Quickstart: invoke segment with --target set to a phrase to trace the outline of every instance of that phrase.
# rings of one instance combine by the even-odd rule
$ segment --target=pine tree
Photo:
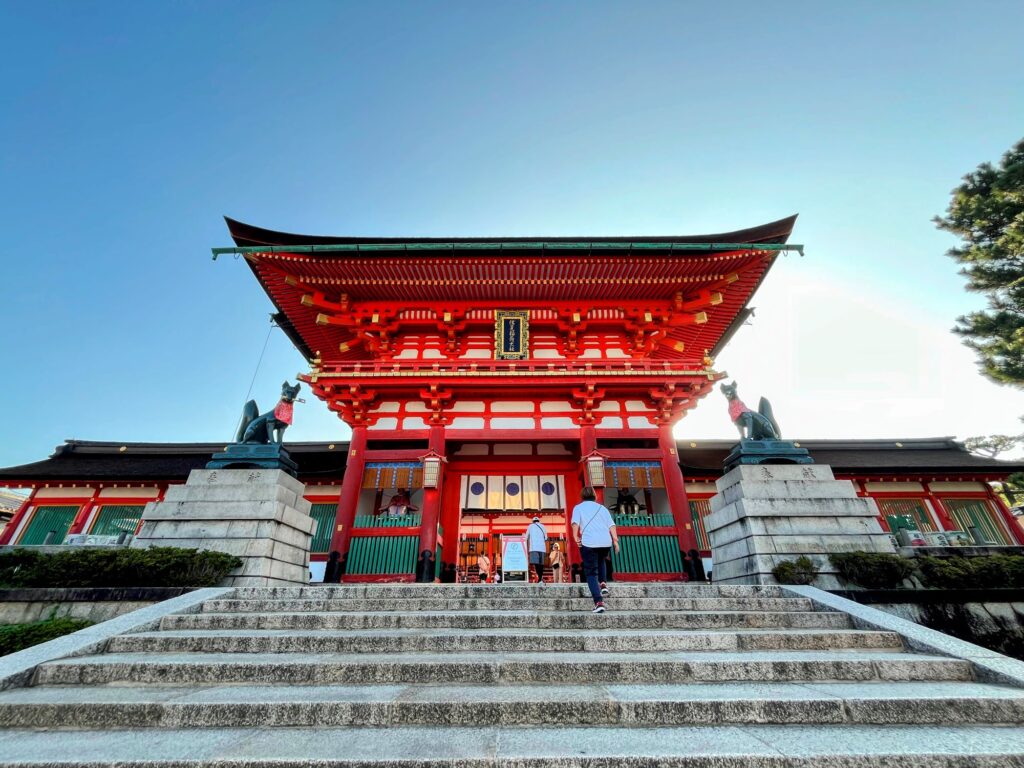
[[[949,255],[964,266],[961,272],[968,280],[968,289],[985,294],[989,308],[960,317],[955,332],[963,337],[967,345],[979,352],[979,364],[984,373],[996,381],[1024,387],[1024,139],[1004,154],[998,168],[986,162],[964,177],[963,183],[954,189],[946,216],[933,219],[937,226],[960,237],[963,244],[948,251]]]

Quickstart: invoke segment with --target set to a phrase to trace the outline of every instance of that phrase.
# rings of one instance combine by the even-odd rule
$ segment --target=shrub
[[[217,585],[231,570],[242,565],[241,559],[221,552],[170,547],[145,549],[96,549],[72,548],[56,553],[43,553],[28,549],[19,549],[0,555],[0,587],[12,588],[83,587],[200,587]]]
[[[1024,556],[1014,555],[990,555],[982,557],[967,557],[957,556],[945,558],[926,556],[918,558],[922,579],[926,586],[936,588],[966,589],[1019,588],[1024,587]]]
[[[10,654],[38,644],[79,630],[91,625],[90,621],[65,617],[61,617],[35,622],[0,626],[0,656]]]
[[[841,578],[857,586],[867,589],[890,589],[897,588],[915,571],[915,565],[908,559],[896,554],[872,553],[861,551],[844,553],[836,553],[829,556],[830,561]]]
[[[812,560],[806,556],[801,556],[794,560],[787,560],[779,562],[772,570],[772,574],[780,584],[801,585],[810,585],[818,575],[818,570]]]

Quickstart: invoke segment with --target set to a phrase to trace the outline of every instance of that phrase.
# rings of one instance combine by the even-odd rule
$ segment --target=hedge
[[[782,560],[772,570],[772,574],[780,584],[795,585],[808,585],[812,583],[819,573],[813,561],[808,556],[801,556],[793,560]]]
[[[91,625],[90,621],[65,617],[60,617],[37,622],[7,625],[0,626],[0,656],[7,655],[50,640],[79,630]]]
[[[101,587],[203,587],[216,585],[232,570],[242,565],[242,560],[232,555],[214,551],[166,547],[145,549],[96,549],[81,547],[55,553],[41,553],[26,548],[0,554],[0,588]]]
[[[897,588],[914,573],[915,566],[911,561],[897,554],[873,553],[861,551],[829,554],[829,559],[841,578],[865,589],[890,589]]]
[[[954,557],[942,558],[931,556],[918,557],[918,562],[922,580],[926,586],[934,588],[988,589],[993,588],[1024,588],[1024,556],[1010,555],[991,555],[984,557]]]

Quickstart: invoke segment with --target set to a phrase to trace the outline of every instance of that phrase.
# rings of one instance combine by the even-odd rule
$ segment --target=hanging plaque
[[[529,313],[525,310],[495,310],[495,359],[518,360],[527,358],[528,354],[529,322]]]

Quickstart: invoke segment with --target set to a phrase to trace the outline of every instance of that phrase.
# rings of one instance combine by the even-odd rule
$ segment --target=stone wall
[[[995,651],[1024,660],[1024,590],[850,590],[833,592],[844,597]]]
[[[96,623],[190,592],[190,588],[173,587],[169,588],[82,588],[0,589],[0,625],[32,622],[57,617],[68,617],[88,620]]]

